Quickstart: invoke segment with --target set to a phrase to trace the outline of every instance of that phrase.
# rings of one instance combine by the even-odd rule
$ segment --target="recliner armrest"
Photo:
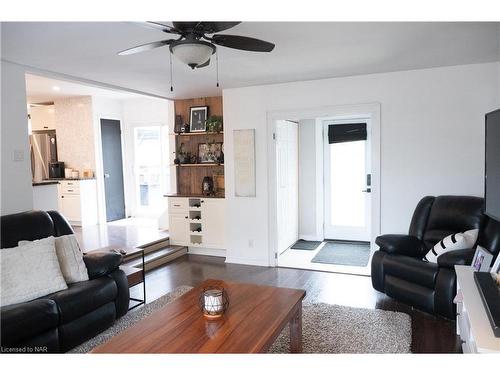
[[[472,262],[475,253],[475,249],[465,249],[461,250],[456,250],[447,252],[438,256],[437,261],[439,267],[454,269],[454,265],[470,265]]]
[[[375,243],[379,246],[381,251],[390,254],[394,254],[403,255],[416,258],[422,258],[427,250],[423,241],[414,236],[406,235],[398,235],[388,234],[388,235],[377,236]]]
[[[122,255],[116,252],[110,251],[93,251],[84,255],[83,259],[87,268],[89,279],[94,279],[111,273],[119,267],[123,259]]]

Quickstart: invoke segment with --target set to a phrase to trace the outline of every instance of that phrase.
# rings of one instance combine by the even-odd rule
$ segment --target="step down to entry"
[[[158,267],[171,261],[187,253],[187,247],[181,246],[176,246],[172,245],[160,249],[147,252],[147,254],[145,250],[145,257],[144,261],[145,265],[145,270],[146,272]],[[142,268],[142,257],[138,257],[123,264],[126,266],[138,268]]]

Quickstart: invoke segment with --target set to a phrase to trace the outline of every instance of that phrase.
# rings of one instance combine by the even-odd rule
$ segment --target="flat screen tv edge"
[[[485,115],[485,179],[484,183],[485,209],[485,214],[495,220],[500,221],[500,109],[490,112]]]

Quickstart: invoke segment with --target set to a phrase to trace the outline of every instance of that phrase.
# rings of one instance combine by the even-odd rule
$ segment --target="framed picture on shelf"
[[[208,106],[201,106],[197,107],[190,107],[190,132],[206,132],[206,123],[208,112]]]
[[[213,143],[202,143],[198,144],[198,157],[199,163],[220,163],[223,159],[222,160],[223,154],[223,142],[215,142]]]
[[[491,262],[493,258],[493,255],[487,251],[487,250],[480,246],[477,246],[477,248],[471,265],[475,270],[477,272],[487,272],[489,271]]]

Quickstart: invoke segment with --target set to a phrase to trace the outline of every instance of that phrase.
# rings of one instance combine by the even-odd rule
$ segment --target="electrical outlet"
[[[253,239],[249,239],[248,242],[248,246],[251,248],[255,247],[254,246],[254,241]]]
[[[14,150],[13,155],[13,161],[17,162],[20,161],[24,161],[24,151],[22,150]]]

